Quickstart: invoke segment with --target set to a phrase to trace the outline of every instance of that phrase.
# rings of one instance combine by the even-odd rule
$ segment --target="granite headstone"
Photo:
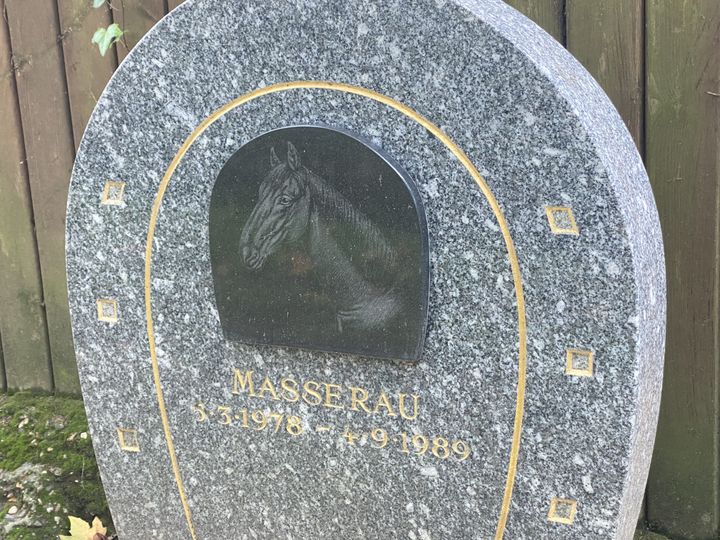
[[[539,28],[499,0],[188,0],[158,23],[123,62],[99,101],[80,146],[73,174],[67,220],[67,268],[74,337],[85,403],[105,489],[121,539],[449,539],[630,538],[638,516],[653,443],[662,379],[665,313],[663,252],[657,215],[644,168],[624,124],[597,84],[570,55]]]

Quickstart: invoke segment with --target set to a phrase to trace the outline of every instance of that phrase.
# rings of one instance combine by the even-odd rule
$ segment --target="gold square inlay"
[[[577,510],[577,501],[569,499],[554,498],[551,500],[550,509],[548,515],[548,520],[552,522],[560,523],[568,525],[573,525]]]
[[[123,198],[125,186],[125,182],[108,180],[105,184],[101,200],[101,205],[119,205],[123,204]]]
[[[568,349],[566,353],[566,365],[565,372],[567,375],[571,375],[583,377],[593,377],[593,371],[594,353],[588,350],[574,349]]]
[[[550,228],[554,234],[563,235],[572,235],[579,236],[579,231],[572,210],[568,207],[546,206],[546,213]]]
[[[118,312],[118,305],[115,299],[102,298],[97,300],[97,308],[98,320],[103,322],[116,323],[119,317]]]
[[[117,428],[118,437],[121,449],[128,452],[140,452],[138,433],[136,429],[126,428]]]

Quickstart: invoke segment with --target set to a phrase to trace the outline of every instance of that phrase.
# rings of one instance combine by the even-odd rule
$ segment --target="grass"
[[[82,401],[78,399],[35,395],[28,393],[18,393],[0,398],[0,537],[9,540],[41,539],[48,540],[68,532],[68,515],[76,516],[89,521],[96,515],[111,529],[112,524],[87,427],[87,421]]]

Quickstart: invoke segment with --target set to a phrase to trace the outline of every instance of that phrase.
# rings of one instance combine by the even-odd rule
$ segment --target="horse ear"
[[[270,164],[272,168],[274,168],[280,164],[280,161],[278,157],[274,148],[275,147],[271,147],[270,154]]]
[[[301,164],[300,163],[300,158],[298,153],[294,145],[290,142],[288,142],[287,162],[292,171],[296,171],[300,168]]]

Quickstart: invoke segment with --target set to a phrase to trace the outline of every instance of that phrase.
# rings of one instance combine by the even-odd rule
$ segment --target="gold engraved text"
[[[403,419],[413,421],[417,419],[420,413],[420,395],[400,393],[394,394],[383,391],[373,394],[365,388],[311,380],[301,382],[289,377],[282,377],[277,384],[268,376],[263,377],[255,374],[253,370],[243,370],[235,368],[232,377],[232,394],[237,395],[246,394],[253,398],[294,403],[301,400],[309,405],[334,409],[343,409],[375,415],[381,415],[393,418],[398,416]]]
[[[246,429],[257,431],[269,430],[275,433],[285,432],[292,436],[297,436],[304,433],[304,428],[300,417],[276,412],[266,412],[261,410],[249,411],[245,409],[234,410],[227,406],[207,407],[202,403],[198,403],[192,407],[196,415],[196,420],[200,423],[206,422],[216,419],[217,424],[229,426],[234,424]]]

